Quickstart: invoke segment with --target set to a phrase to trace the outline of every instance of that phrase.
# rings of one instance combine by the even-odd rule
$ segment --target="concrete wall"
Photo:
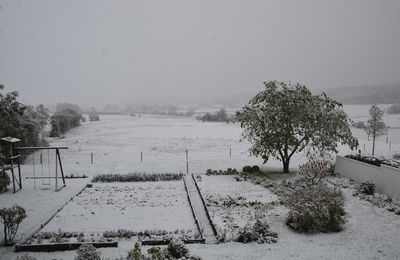
[[[376,185],[376,189],[378,193],[382,193],[386,194],[391,197],[395,198],[400,199],[400,169],[395,168],[383,165],[379,167],[341,156],[337,155],[335,169],[335,173],[349,178],[359,183],[368,181],[372,181]]]

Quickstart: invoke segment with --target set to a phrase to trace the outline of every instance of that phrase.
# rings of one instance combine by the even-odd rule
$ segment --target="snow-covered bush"
[[[247,165],[243,167],[242,171],[246,173],[250,173],[259,172],[260,170],[260,169],[257,165],[251,166]]]
[[[77,255],[78,254],[75,258],[75,260],[101,260],[100,254],[92,244],[82,244],[77,251]]]
[[[4,171],[0,171],[0,193],[7,191],[7,187],[10,183],[10,178],[6,172]]]
[[[4,227],[4,236],[5,244],[9,244],[12,243],[18,230],[19,225],[27,216],[24,208],[21,207],[17,205],[12,206],[14,207],[8,208],[4,208],[0,209],[0,214],[1,222],[3,223]]]
[[[358,192],[363,193],[361,194],[372,195],[376,192],[375,191],[376,185],[370,181],[368,181],[360,184],[358,188]]]
[[[26,255],[22,256],[18,256],[15,260],[38,260],[38,259],[32,256]]]
[[[127,259],[130,260],[139,260],[144,259],[144,257],[141,252],[141,242],[139,241],[134,244],[134,248],[130,251],[129,251]]]
[[[357,121],[359,122],[353,122],[352,125],[354,128],[361,129],[365,129],[366,127],[365,122],[361,121]]]
[[[215,170],[209,169],[206,171],[206,175],[234,175],[238,174],[238,171],[236,169],[228,168],[226,169],[228,170]]]
[[[137,173],[131,173],[123,175],[117,174],[103,174],[95,176],[92,180],[92,182],[101,182],[105,183],[114,182],[141,182],[162,181],[171,181],[182,180],[182,179],[184,175],[180,173],[168,173],[160,174],[152,173],[154,174],[144,173],[139,173],[135,172]]]
[[[271,231],[270,232],[268,223],[266,221],[262,221],[258,219],[255,224],[251,226],[249,225],[239,229],[237,236],[235,240],[236,242],[245,243],[256,242],[261,244],[266,243],[276,243],[277,241],[277,237],[278,237],[277,233]]]
[[[182,240],[178,239],[171,239],[171,240],[167,247],[168,254],[173,257],[177,259],[183,258],[188,256],[189,251],[184,244]]]
[[[181,240],[179,239],[172,238],[166,248],[162,249],[159,247],[152,247],[148,249],[148,255],[146,256],[142,254],[141,249],[141,243],[136,241],[134,248],[129,252],[127,260],[148,260],[153,259],[162,260],[171,259],[169,260],[178,259],[182,259],[201,260],[201,258],[196,256],[190,256],[189,251]]]
[[[330,174],[332,167],[330,161],[323,159],[314,159],[312,158],[306,163],[300,166],[299,169],[298,174],[303,177],[307,180],[312,184],[316,184],[320,182],[322,178],[327,176]]]
[[[344,197],[341,191],[335,188],[329,188],[328,186],[321,184],[310,187],[299,187],[290,194],[286,202],[286,204],[290,210],[287,220],[287,224],[296,231],[303,232],[336,232],[341,230],[342,226],[345,222]]]

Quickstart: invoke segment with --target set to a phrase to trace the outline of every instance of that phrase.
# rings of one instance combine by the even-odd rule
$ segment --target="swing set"
[[[36,190],[36,180],[41,179],[41,185],[51,186],[51,179],[55,179],[55,191],[59,191],[66,186],[63,168],[60,154],[60,150],[68,149],[68,147],[17,147],[17,145],[20,141],[20,139],[11,137],[6,137],[4,138],[0,138],[0,141],[7,143],[9,146],[9,157],[3,159],[4,161],[9,162],[7,165],[3,166],[2,172],[6,175],[5,171],[9,170],[11,172],[13,188],[14,193],[22,189],[21,168],[21,152],[28,151],[32,152],[32,158],[33,176],[27,177],[25,179],[33,179],[34,183],[34,187]],[[55,151],[55,176],[50,176],[52,175],[51,166],[50,168],[51,160],[51,151]],[[40,151],[39,162],[39,172],[42,172],[37,177],[35,154],[38,151]],[[13,155],[13,151],[17,151],[20,152],[16,155]],[[58,182],[61,177],[62,183],[60,187],[59,182]],[[14,170],[16,167],[18,170],[18,175]]]
[[[32,160],[33,176],[24,177],[27,179],[33,179],[34,185],[35,189],[37,185],[36,181],[41,179],[41,185],[51,186],[51,179],[55,179],[55,191],[59,191],[66,186],[63,168],[60,154],[60,150],[68,149],[68,147],[18,147],[17,150],[20,151],[33,151],[32,156]],[[50,151],[55,151],[55,176],[51,176],[52,170],[51,172],[50,161]],[[40,151],[39,161],[40,167],[40,173],[38,177],[37,175],[36,168],[35,151]],[[62,181],[61,187],[58,182],[58,181],[61,177]],[[60,171],[60,176],[58,175]]]

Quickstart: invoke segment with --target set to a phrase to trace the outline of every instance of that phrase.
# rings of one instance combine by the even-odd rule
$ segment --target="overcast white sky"
[[[16,0],[0,1],[0,83],[6,85],[6,91],[18,90],[22,100],[34,104],[41,102],[49,104],[65,101],[81,104],[129,103],[134,101],[167,100],[171,97],[182,97],[208,94],[219,95],[226,93],[255,93],[262,88],[262,81],[274,80],[301,82],[312,88],[319,88],[400,82],[400,1],[373,0],[289,1],[225,1],[219,0],[183,1],[133,1],[67,0],[63,1],[47,0],[23,1]]]

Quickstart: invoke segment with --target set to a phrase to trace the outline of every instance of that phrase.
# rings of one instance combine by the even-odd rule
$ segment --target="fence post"
[[[143,152],[141,150],[141,162],[143,162]]]
[[[93,164],[93,152],[91,152],[91,164]]]
[[[189,172],[188,157],[188,151],[186,148],[186,169],[187,175]]]
[[[363,145],[363,152],[365,155],[365,142]]]

